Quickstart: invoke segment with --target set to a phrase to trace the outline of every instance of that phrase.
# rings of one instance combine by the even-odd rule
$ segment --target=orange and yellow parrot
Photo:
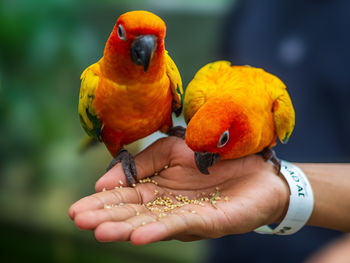
[[[88,67],[81,75],[81,84],[78,110],[81,123],[87,134],[103,142],[114,158],[108,168],[113,167],[116,163],[121,162],[129,185],[136,179],[136,169],[132,156],[122,147],[159,130],[166,133],[175,128],[172,122],[172,111],[178,116],[182,109],[182,81],[177,67],[166,51],[164,45],[164,40],[166,32],[166,26],[163,20],[154,14],[146,11],[132,11],[124,14],[119,17],[106,44],[103,57],[97,62]]]
[[[195,153],[195,161],[198,168],[202,173],[209,174],[208,168],[220,159],[233,159],[257,153],[261,153],[266,160],[271,160],[279,171],[280,167],[278,158],[274,154],[271,148],[276,145],[277,136],[283,144],[287,142],[294,128],[295,122],[295,112],[289,95],[283,82],[275,76],[261,69],[248,66],[233,66],[227,61],[218,61],[207,65],[200,69],[186,89],[184,101],[184,110],[185,120],[188,124],[185,136],[186,143]]]

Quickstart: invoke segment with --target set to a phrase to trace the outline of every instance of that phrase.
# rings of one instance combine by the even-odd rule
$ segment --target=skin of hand
[[[308,260],[304,263],[330,263],[334,262],[339,263],[345,263],[349,262],[350,256],[350,234],[345,234],[343,237],[332,242],[323,249],[318,252],[314,255]]]
[[[93,230],[98,241],[104,242],[119,241],[131,241],[135,246],[163,240],[175,239],[183,241],[190,241],[209,238],[216,238],[230,234],[246,233],[262,225],[281,221],[288,207],[289,197],[289,188],[284,179],[276,174],[273,166],[257,155],[253,155],[238,159],[221,161],[211,168],[209,176],[202,174],[196,167],[194,159],[194,152],[186,145],[184,140],[174,137],[166,137],[158,140],[135,157],[135,161],[139,180],[153,175],[158,172],[157,176],[151,177],[159,184],[146,183],[138,184],[134,187],[119,187],[127,184],[120,163],[109,171],[95,184],[97,193],[81,199],[71,206],[69,210],[69,215],[79,229]],[[214,193],[219,189],[221,200],[216,202],[217,209],[209,202],[204,202],[204,206],[196,204],[189,204],[166,213],[166,216],[159,217],[159,212],[152,212],[144,205],[158,196],[181,195],[193,199],[204,193]]]

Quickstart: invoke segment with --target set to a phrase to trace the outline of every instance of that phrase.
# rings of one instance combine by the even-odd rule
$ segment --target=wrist
[[[288,183],[284,177],[280,172],[277,177],[278,181],[279,194],[278,203],[277,208],[276,206],[276,211],[275,215],[276,215],[271,223],[276,224],[281,222],[285,216],[288,210],[290,197],[290,189]]]
[[[290,189],[289,204],[287,211],[282,221],[273,230],[269,225],[264,225],[255,230],[257,232],[263,234],[268,234],[289,235],[294,233],[301,229],[305,225],[309,219],[313,210],[314,204],[314,200],[313,191],[310,184],[309,180],[301,169],[295,165],[286,161],[282,161],[281,166],[281,173],[286,180]]]
[[[276,173],[275,167],[268,162],[262,161],[263,165],[259,168],[265,171],[264,172],[263,176],[269,177],[270,181],[269,190],[270,188],[269,194],[271,197],[268,202],[269,208],[265,211],[263,220],[261,222],[264,224],[273,224],[280,223],[283,219],[288,210],[289,204],[290,191],[289,186],[286,180],[281,173],[277,174]]]

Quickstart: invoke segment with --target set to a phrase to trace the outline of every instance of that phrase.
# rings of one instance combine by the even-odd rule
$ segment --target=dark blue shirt
[[[223,38],[220,59],[230,60],[234,64],[261,67],[277,76],[286,84],[296,112],[296,127],[287,145],[278,145],[275,149],[278,157],[289,161],[306,162],[350,162],[350,1],[344,0],[331,1],[321,0],[316,1],[306,0],[241,0],[235,7],[228,17],[223,31]],[[210,241],[210,262],[260,262],[277,263],[300,262],[340,234],[335,231],[310,227],[304,227],[300,232],[290,236],[269,236],[253,233],[229,236],[216,240]]]

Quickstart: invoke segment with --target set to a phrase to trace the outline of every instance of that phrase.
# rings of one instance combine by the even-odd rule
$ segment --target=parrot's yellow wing
[[[281,93],[274,102],[273,107],[273,113],[275,124],[277,134],[279,138],[282,143],[287,143],[291,134],[293,131],[295,124],[295,112],[289,95],[286,89],[287,88],[284,88]]]
[[[99,80],[100,71],[100,67],[98,63],[95,63],[84,70],[81,76],[81,85],[80,90],[78,110],[81,123],[84,129],[87,133],[89,135],[96,139],[101,141],[101,135],[102,123],[97,114],[93,104],[95,97],[95,93]]]
[[[180,116],[182,109],[182,103],[183,91],[182,82],[180,74],[176,65],[169,55],[167,51],[165,52],[166,62],[166,68],[167,74],[170,80],[170,84],[171,90],[173,96],[173,100],[172,111],[175,112],[176,116]]]

